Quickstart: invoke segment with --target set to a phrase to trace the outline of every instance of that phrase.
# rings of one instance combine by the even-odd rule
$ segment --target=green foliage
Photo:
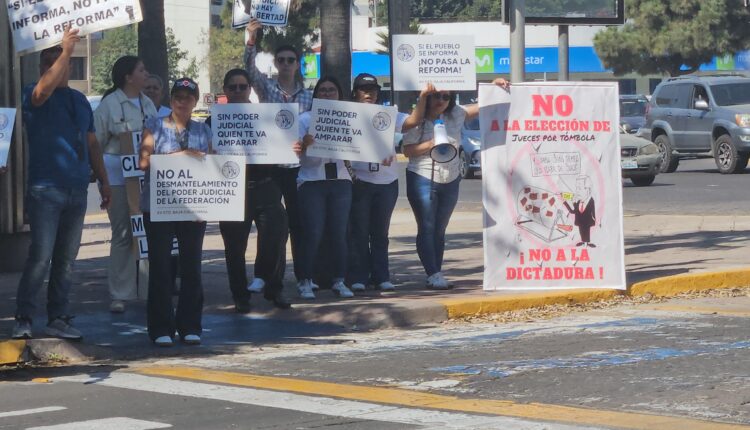
[[[525,5],[526,13],[530,16],[559,16],[568,13],[572,13],[581,14],[587,16],[611,15],[614,11],[612,10],[613,0],[526,0]]]
[[[96,53],[92,59],[92,89],[94,93],[101,94],[112,86],[111,75],[112,66],[119,57],[126,55],[137,55],[138,49],[137,43],[138,39],[136,27],[132,25],[105,31]],[[169,69],[169,80],[172,81],[177,78],[184,76],[196,77],[198,73],[198,64],[195,57],[190,57],[187,51],[180,49],[179,43],[172,30],[168,28],[166,33],[167,41],[167,50]],[[187,62],[186,67],[179,67],[183,60]]]
[[[475,0],[468,5],[458,14],[458,19],[462,21],[500,21],[502,18],[502,10],[503,6],[502,1],[494,0]]]
[[[675,76],[696,71],[700,65],[711,61],[714,56],[731,54],[749,48],[750,28],[747,24],[750,14],[741,0],[629,0],[626,4],[627,23],[620,27],[611,27],[595,35],[594,48],[606,67],[611,68],[616,75],[634,72],[641,74],[659,73]],[[680,70],[683,65],[687,66],[687,70]]]
[[[378,38],[378,49],[375,51],[379,54],[388,54],[389,52],[390,41],[387,29],[384,31],[380,31],[376,34]],[[426,28],[422,27],[416,19],[410,21],[409,28],[409,34],[415,34],[422,35],[429,34]]]

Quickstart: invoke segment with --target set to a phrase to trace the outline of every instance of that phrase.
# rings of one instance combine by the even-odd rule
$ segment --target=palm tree
[[[321,59],[322,75],[330,75],[337,78],[345,92],[351,87],[351,0],[321,0],[320,4],[321,52]]]
[[[141,2],[143,13],[143,20],[138,26],[138,55],[143,61],[149,73],[159,75],[166,84],[169,85],[168,80],[169,77],[165,21],[164,14],[164,0],[149,0]]]

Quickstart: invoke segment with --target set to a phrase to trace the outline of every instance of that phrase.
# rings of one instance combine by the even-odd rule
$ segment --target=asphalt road
[[[677,299],[662,303],[629,305],[548,319],[532,319],[511,324],[453,323],[407,331],[390,330],[364,334],[355,332],[320,337],[314,342],[260,347],[234,355],[161,359],[157,362],[131,362],[97,366],[21,370],[0,374],[0,429],[39,428],[53,430],[100,428],[126,430],[166,428],[195,429],[263,428],[284,429],[332,428],[337,429],[540,429],[559,430],[594,428],[685,430],[750,428],[750,342],[747,337],[750,297]]]

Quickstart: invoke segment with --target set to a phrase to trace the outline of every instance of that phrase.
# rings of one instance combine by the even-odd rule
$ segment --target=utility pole
[[[558,25],[558,81],[569,81],[569,29],[568,25]]]
[[[393,56],[396,50],[393,44],[393,36],[399,34],[408,34],[410,17],[411,1],[397,0],[387,0],[388,8],[388,27],[389,43],[391,94],[391,101],[392,105],[397,105],[402,109],[410,110],[410,106],[404,106],[407,102],[408,98],[407,94],[398,93],[393,90],[394,86],[393,65]]]
[[[511,0],[510,17],[510,49],[511,71],[511,82],[519,83],[525,81],[525,0]]]

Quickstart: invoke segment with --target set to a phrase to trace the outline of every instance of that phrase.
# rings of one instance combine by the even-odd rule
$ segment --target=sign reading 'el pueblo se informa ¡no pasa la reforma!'
[[[393,59],[394,87],[395,91],[421,91],[429,81],[439,90],[472,91],[476,90],[476,69],[474,40],[472,36],[403,35],[393,35],[393,44],[396,54]]]
[[[38,51],[60,44],[66,28],[80,29],[79,35],[85,35],[100,31],[127,25],[143,21],[140,0],[46,0],[42,1],[16,0],[7,1],[7,10],[15,48],[18,53],[26,53]]]

